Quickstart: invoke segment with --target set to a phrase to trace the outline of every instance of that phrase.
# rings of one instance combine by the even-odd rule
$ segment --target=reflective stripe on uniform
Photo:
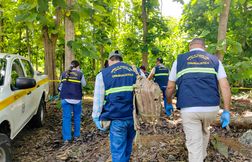
[[[187,68],[177,73],[176,78],[177,76],[177,79],[185,74],[190,73],[206,73],[213,74],[217,75],[217,73],[214,68]]]
[[[105,95],[108,95],[112,93],[122,92],[133,91],[133,86],[120,86],[122,87],[111,88],[105,91]]]
[[[65,81],[77,83],[81,83],[81,81],[79,80],[67,79],[62,79],[62,81]]]
[[[155,74],[155,76],[168,76],[170,74],[166,73],[157,73],[159,74]]]

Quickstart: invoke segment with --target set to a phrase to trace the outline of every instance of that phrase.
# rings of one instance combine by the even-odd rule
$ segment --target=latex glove
[[[224,110],[222,113],[220,120],[222,127],[223,128],[224,128],[229,125],[230,121],[230,112],[228,110]]]
[[[173,107],[172,104],[167,104],[165,107],[166,115],[169,116],[170,116],[173,111]]]
[[[100,118],[93,118],[93,120],[97,128],[102,131],[106,131],[106,129],[104,128],[102,128],[101,123],[99,119]]]

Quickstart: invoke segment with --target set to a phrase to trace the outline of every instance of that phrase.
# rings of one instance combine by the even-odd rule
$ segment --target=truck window
[[[0,86],[4,84],[4,81],[6,69],[6,59],[2,59],[1,57],[0,62]]]
[[[19,77],[23,77],[25,76],[20,62],[17,58],[16,61],[15,59],[12,65],[11,78],[11,88],[12,90],[16,90],[17,88],[15,87],[16,83],[16,79]]]
[[[22,59],[22,62],[24,66],[27,77],[32,78],[33,78],[34,74],[34,71],[29,61],[25,60]]]

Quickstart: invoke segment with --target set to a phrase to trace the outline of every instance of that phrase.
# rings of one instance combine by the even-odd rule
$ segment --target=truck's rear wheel
[[[44,100],[42,99],[44,98],[42,98],[39,105],[37,112],[35,116],[33,116],[32,121],[31,119],[30,123],[32,127],[36,127],[38,128],[43,126],[44,124],[45,107],[46,105]]]
[[[11,162],[12,157],[11,156],[11,150],[10,141],[8,137],[4,134],[0,134],[0,161],[3,162]]]

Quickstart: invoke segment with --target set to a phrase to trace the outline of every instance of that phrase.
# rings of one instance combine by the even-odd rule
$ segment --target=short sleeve
[[[218,80],[222,79],[227,77],[223,64],[222,65],[221,61],[219,61],[219,66],[217,76]]]
[[[177,67],[177,60],[175,61],[174,62],[171,69],[169,76],[169,81],[176,81],[177,77],[176,79]]]
[[[141,69],[140,71],[140,75],[145,78],[146,78],[146,77],[143,71]]]
[[[153,74],[154,76],[155,72],[155,67],[151,70],[151,74]]]

